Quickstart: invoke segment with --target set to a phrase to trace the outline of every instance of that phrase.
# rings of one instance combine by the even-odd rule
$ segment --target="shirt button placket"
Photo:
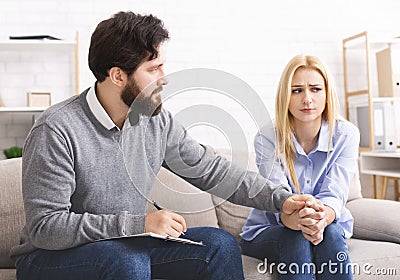
[[[308,165],[306,174],[307,176],[306,183],[307,189],[309,193],[312,193],[311,186],[312,169],[312,162],[309,158],[308,160]]]

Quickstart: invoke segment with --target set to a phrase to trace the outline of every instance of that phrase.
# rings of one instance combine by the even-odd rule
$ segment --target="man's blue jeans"
[[[278,273],[280,279],[336,279],[353,279],[353,278],[347,245],[343,230],[335,221],[325,228],[323,241],[319,245],[314,245],[302,236],[301,231],[295,231],[280,225],[273,226],[260,233],[256,238],[251,241],[242,240],[242,253],[262,260],[264,264],[258,267],[261,274],[267,271],[274,273]]]
[[[240,248],[233,236],[222,230],[209,227],[188,228],[184,237],[197,241],[202,241],[207,246],[198,246],[154,239],[138,239],[130,238],[103,241],[91,243],[74,248],[58,251],[51,251],[39,249],[21,259],[17,264],[17,273],[18,279],[55,279],[59,280],[66,279],[76,280],[81,279],[89,280],[94,279],[114,279],[118,280],[147,279],[155,278],[160,279],[244,279],[243,273]]]

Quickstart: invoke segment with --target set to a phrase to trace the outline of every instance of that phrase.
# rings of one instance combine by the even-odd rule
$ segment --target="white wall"
[[[388,39],[400,35],[398,11],[400,10],[400,1],[394,0],[373,1],[369,0],[339,0],[335,1],[319,0],[242,1],[222,0],[185,1],[171,0],[121,1],[87,0],[83,1],[71,0],[66,1],[46,0],[0,0],[0,40],[6,40],[9,35],[46,34],[67,39],[74,39],[75,31],[79,31],[80,71],[80,90],[90,87],[94,80],[87,66],[87,51],[91,34],[99,21],[109,17],[119,10],[130,10],[140,13],[151,13],[162,19],[170,32],[171,39],[167,46],[167,71],[172,72],[189,68],[204,67],[217,69],[233,74],[242,79],[257,91],[268,109],[273,113],[275,90],[281,71],[290,58],[299,53],[313,54],[322,58],[328,65],[336,81],[339,94],[343,97],[342,38],[366,31]],[[59,65],[45,57],[38,58],[39,66],[32,70],[28,63],[23,63],[20,55],[0,55],[0,95],[7,106],[25,105],[25,92],[32,88],[55,88],[62,84],[73,91],[73,84],[63,81],[66,75],[64,66],[68,59],[62,60]],[[0,150],[15,145],[21,145],[31,124],[31,116],[22,116],[15,114],[0,114]],[[194,136],[204,142],[218,146],[226,145],[226,140],[216,129],[200,127],[191,130]],[[247,128],[246,133],[250,147],[255,128],[248,128],[246,118],[242,113],[230,112]],[[177,98],[171,106],[173,112],[185,107],[187,98]],[[39,71],[41,79],[29,78],[30,71]],[[54,103],[67,96],[58,96],[54,92]],[[211,102],[206,96],[204,102]]]

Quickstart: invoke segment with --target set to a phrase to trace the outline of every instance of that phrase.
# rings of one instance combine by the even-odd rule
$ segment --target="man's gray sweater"
[[[123,130],[105,128],[91,111],[86,99],[87,90],[81,94],[53,106],[44,112],[36,122],[25,142],[23,153],[22,187],[26,217],[26,224],[21,234],[20,245],[13,247],[9,255],[15,259],[38,248],[50,250],[61,250],[74,247],[101,239],[140,233],[144,233],[146,198],[162,165],[201,189],[226,198],[231,202],[271,211],[278,211],[291,192],[283,186],[276,186],[256,173],[244,170],[215,154],[211,148],[200,144],[189,137],[183,127],[173,119],[170,113],[164,110],[158,115]],[[251,195],[252,190],[257,190],[257,196]]]

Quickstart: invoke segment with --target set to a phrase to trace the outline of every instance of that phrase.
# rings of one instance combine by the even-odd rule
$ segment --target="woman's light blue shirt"
[[[300,185],[300,189],[303,194],[310,194],[335,211],[336,216],[335,220],[341,225],[347,238],[351,237],[353,230],[353,218],[349,210],[344,207],[348,196],[350,183],[358,168],[358,150],[360,137],[358,128],[348,121],[341,120],[336,122],[332,137],[332,142],[330,146],[328,155],[329,135],[329,129],[326,121],[322,122],[317,144],[313,150],[307,155],[294,136],[293,137],[294,144],[297,154],[297,160],[295,157],[295,168],[298,179]],[[256,163],[259,169],[261,175],[269,179],[276,184],[282,184],[289,185],[294,193],[294,187],[289,177],[285,172],[280,157],[276,157],[276,136],[274,127],[266,127],[256,136],[254,145],[256,154]],[[256,209],[252,209],[248,218],[242,229],[241,237],[248,241],[253,239],[261,232],[271,226],[281,224],[279,221],[279,213],[274,213]]]

